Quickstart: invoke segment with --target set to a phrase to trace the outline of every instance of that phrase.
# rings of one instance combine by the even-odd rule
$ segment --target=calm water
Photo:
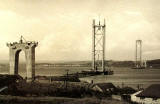
[[[134,88],[138,88],[137,87],[138,84],[142,86],[144,88],[145,88],[150,85],[153,84],[160,84],[160,69],[139,69],[123,68],[113,68],[114,72],[114,75],[110,75],[106,76],[103,75],[90,77],[91,78],[83,78],[83,80],[90,81],[93,79],[95,83],[104,82],[111,82],[115,84],[116,85],[121,87],[123,82],[124,86],[129,86]]]
[[[124,86],[130,86],[136,88],[138,84],[145,88],[150,85],[153,84],[160,84],[160,69],[140,69],[122,68],[112,68],[113,72],[114,70],[114,75],[102,75],[89,77],[83,78],[81,78],[81,80],[89,82],[92,80],[96,83],[105,82],[111,82],[117,86],[122,86],[122,82]],[[73,73],[82,71],[83,70],[87,70],[91,68],[87,67],[56,67],[40,66],[36,66],[36,75],[42,75],[51,76],[49,75],[56,76],[65,74],[67,69],[69,70],[69,73]],[[26,76],[25,65],[20,65],[19,70],[20,75],[24,77]],[[0,68],[0,72],[3,73],[8,73],[8,66],[1,66]]]

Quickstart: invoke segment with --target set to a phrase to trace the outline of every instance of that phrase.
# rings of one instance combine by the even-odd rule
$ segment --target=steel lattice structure
[[[135,59],[135,67],[137,68],[141,68],[143,66],[142,59],[142,40],[136,40],[136,46]]]
[[[104,70],[105,72],[105,19],[103,24],[101,24],[100,20],[99,23],[96,24],[95,20],[93,20],[93,26],[92,24],[93,28],[92,41],[92,70],[96,71],[100,69],[98,68],[101,68],[103,72]]]

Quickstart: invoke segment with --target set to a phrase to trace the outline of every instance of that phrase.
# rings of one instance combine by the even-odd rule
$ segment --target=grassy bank
[[[29,97],[13,96],[8,96],[0,95],[0,104],[130,104],[128,103],[123,101],[119,101],[111,99],[98,99],[94,97],[82,98],[73,98],[57,97]]]

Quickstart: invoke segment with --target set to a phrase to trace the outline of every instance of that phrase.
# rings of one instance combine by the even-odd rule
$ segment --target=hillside
[[[160,68],[160,59],[156,59],[154,60],[148,60],[147,62],[147,66],[153,68]]]
[[[59,66],[57,67],[61,66],[59,67],[63,66],[68,67],[66,66],[71,67],[82,67],[80,66],[87,67],[91,67],[92,63],[91,61],[48,61],[44,62],[40,61],[41,62],[37,61],[36,64],[36,66],[55,66],[55,67]],[[134,61],[118,61],[112,60],[108,60],[106,61],[105,62],[105,66],[114,67],[133,67],[134,65]],[[156,68],[160,68],[160,59],[156,59],[154,60],[147,60],[147,66],[149,67]],[[0,68],[3,67],[8,67],[9,63],[10,62],[4,61],[0,61]],[[19,64],[23,64],[25,63],[21,63]],[[100,64],[102,63],[100,62],[99,62]]]

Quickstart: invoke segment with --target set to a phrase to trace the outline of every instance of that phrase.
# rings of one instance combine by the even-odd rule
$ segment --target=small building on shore
[[[95,89],[93,90],[98,91],[106,95],[111,95],[115,93],[116,91],[116,87],[111,83],[98,83],[94,84],[94,85],[92,89]]]
[[[134,102],[142,104],[160,104],[160,84],[154,84],[150,86],[149,87],[142,91],[139,91],[131,95],[131,101]]]
[[[140,104],[141,100],[140,97],[137,97],[138,94],[142,92],[142,90],[140,91],[138,91],[132,94],[131,95],[131,101],[133,102],[137,102],[138,103],[139,102]]]

